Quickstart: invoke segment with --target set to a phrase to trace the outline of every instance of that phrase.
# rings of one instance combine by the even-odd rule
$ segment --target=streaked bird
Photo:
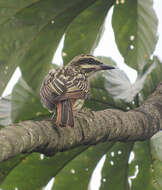
[[[92,75],[94,73],[101,70],[105,70],[114,69],[114,67],[110,66],[107,65],[96,59],[94,56],[90,55],[81,55],[76,57],[64,67],[63,68],[55,69],[50,70],[43,82],[40,91],[40,95],[42,103],[43,103],[48,110],[54,112],[56,106],[57,104],[57,118],[56,123],[58,126],[65,127],[67,126],[74,127],[74,120],[73,115],[74,111],[73,109],[75,101],[79,99],[86,99],[89,94],[89,90],[88,77]]]

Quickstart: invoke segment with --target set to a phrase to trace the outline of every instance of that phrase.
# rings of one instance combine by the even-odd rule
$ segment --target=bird
[[[42,83],[40,90],[40,96],[42,104],[46,107],[49,111],[54,113],[55,108],[57,113],[56,120],[56,125],[62,127],[74,127],[74,106],[75,102],[79,99],[83,99],[83,100],[87,98],[90,92],[89,81],[89,77],[95,73],[102,70],[106,70],[115,69],[114,67],[109,65],[105,64],[92,55],[86,54],[82,54],[75,57],[64,67],[55,69],[51,69],[45,77]]]

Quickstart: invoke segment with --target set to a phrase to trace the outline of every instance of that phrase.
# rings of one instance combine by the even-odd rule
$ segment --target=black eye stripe
[[[78,64],[85,64],[89,63],[95,65],[101,65],[102,63],[94,59],[91,58],[87,59],[88,58],[80,60],[79,59]]]
[[[86,69],[82,69],[87,73],[91,72],[95,70],[94,68],[84,68]]]

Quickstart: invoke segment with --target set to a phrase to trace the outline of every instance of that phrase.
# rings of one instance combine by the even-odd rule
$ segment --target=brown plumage
[[[76,57],[66,66],[55,70],[55,69],[50,70],[44,80],[40,91],[40,95],[42,103],[46,106],[48,110],[53,112],[55,108],[56,104],[57,106],[57,122],[56,120],[57,125],[61,126],[62,127],[69,126],[73,127],[74,125],[73,112],[73,106],[76,100],[79,99],[84,99],[88,96],[89,92],[89,90],[88,77],[95,72],[100,70],[113,69],[115,68],[104,64],[98,60],[93,56],[89,55],[81,55]]]

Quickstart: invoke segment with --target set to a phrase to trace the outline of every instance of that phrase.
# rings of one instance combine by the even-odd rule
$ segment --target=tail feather
[[[66,125],[68,121],[68,109],[69,109],[67,105],[67,101],[62,101],[61,104],[61,123],[63,126],[67,126]]]
[[[68,99],[63,101],[58,102],[57,107],[57,124],[58,124],[63,127],[69,126],[74,127],[74,123],[73,114],[72,102]]]
[[[74,121],[73,110],[73,106],[71,101],[69,99],[68,113],[68,124],[72,127],[74,127]]]

